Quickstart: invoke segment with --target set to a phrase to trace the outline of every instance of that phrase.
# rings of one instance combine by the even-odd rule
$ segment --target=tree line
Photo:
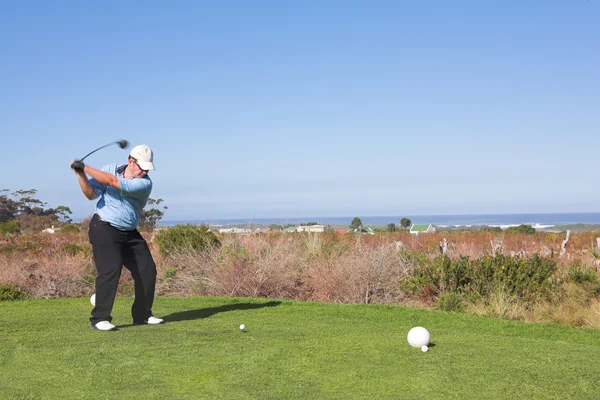
[[[362,220],[358,217],[354,217],[349,226],[351,231],[360,231],[363,227]],[[400,227],[404,229],[409,229],[412,224],[411,220],[407,218],[402,218],[400,221]],[[386,230],[389,232],[396,232],[397,228],[395,223],[389,223]]]
[[[16,233],[22,231],[38,231],[53,225],[59,226],[74,225],[71,217],[72,213],[71,209],[67,206],[62,205],[52,208],[46,203],[37,198],[37,189],[19,190],[12,192],[8,189],[0,189],[0,233]],[[142,212],[139,225],[139,229],[150,231],[154,230],[168,208],[167,206],[163,205],[164,200],[150,198],[146,206]]]
[[[0,189],[0,224],[3,224],[2,231],[14,233],[23,230],[27,231],[40,230],[53,224],[69,224],[73,222],[70,216],[72,212],[69,207],[61,205],[55,208],[49,207],[47,203],[40,200],[36,197],[37,193],[37,189],[19,190],[11,193],[9,189]]]
[[[54,208],[37,198],[37,189],[18,190],[11,193],[9,189],[0,189],[0,232],[12,232],[41,230],[52,225],[62,226],[67,225],[74,225],[71,217],[72,211],[68,206],[60,205]],[[164,203],[164,199],[157,199],[149,198],[146,206],[142,211],[138,229],[153,232],[168,208]],[[360,218],[354,217],[349,226],[351,231],[359,231],[364,228]],[[402,218],[399,224],[402,229],[407,229],[413,224],[409,218]],[[396,232],[397,228],[395,223],[390,223],[385,230],[389,232]],[[270,229],[283,229],[294,224],[280,225],[271,224]],[[299,225],[316,225],[318,222],[306,222]]]

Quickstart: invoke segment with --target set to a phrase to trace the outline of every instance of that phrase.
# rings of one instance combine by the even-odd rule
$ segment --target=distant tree
[[[47,204],[34,197],[38,191],[35,189],[31,189],[29,190],[18,190],[12,193],[12,195],[17,197],[18,211],[19,214],[37,215],[43,215],[44,208],[42,207]]]
[[[17,214],[18,210],[18,206],[17,202],[10,198],[6,194],[9,190],[7,189],[0,189],[0,223],[9,221],[15,218]]]
[[[18,190],[10,194],[14,198],[11,198],[7,195],[9,189],[0,189],[0,222],[5,222],[17,219],[20,223],[22,231],[38,230],[46,225],[57,223],[68,223],[72,222],[69,216],[72,213],[69,207],[63,206],[59,206],[56,208],[47,208],[47,204],[36,198],[37,190],[33,189],[25,190]]]
[[[277,224],[270,224],[268,227],[268,229],[273,231],[282,230],[282,226]]]
[[[409,228],[412,224],[411,220],[407,218],[403,218],[400,220],[400,224],[402,228]]]
[[[486,232],[495,232],[500,233],[502,232],[502,228],[497,226],[491,227],[493,226],[485,226],[480,228],[479,227],[479,231]]]
[[[72,224],[72,219],[68,216],[72,214],[72,212],[69,207],[63,206],[59,206],[52,210],[53,211],[60,221],[67,224]]]
[[[162,210],[159,205],[163,203],[163,199],[155,199],[149,198],[145,208],[142,211],[140,218],[139,225],[140,229],[150,231],[148,232],[153,232],[156,227],[157,223],[161,220],[165,213],[168,208],[167,206],[162,206]]]
[[[319,225],[319,223],[317,222],[304,222],[306,223],[301,223],[298,225],[303,226],[308,226]]]
[[[510,227],[506,229],[507,234],[508,233],[518,233],[531,234],[535,234],[536,232],[535,228],[529,225],[523,224],[522,224],[516,227]]]
[[[362,228],[362,222],[360,218],[356,217],[352,220],[352,221],[349,227],[351,230],[356,230]]]
[[[396,226],[394,223],[389,223],[387,226],[387,231],[390,232],[395,232],[397,231]]]

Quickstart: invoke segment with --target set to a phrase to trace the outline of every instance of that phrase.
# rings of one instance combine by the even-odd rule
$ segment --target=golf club
[[[92,151],[79,160],[82,161],[89,156],[97,151],[117,143],[122,150],[128,146],[128,141],[123,139],[120,139],[122,140],[115,141],[102,146]]]

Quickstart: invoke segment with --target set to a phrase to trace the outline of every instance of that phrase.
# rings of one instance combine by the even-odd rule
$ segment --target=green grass
[[[158,298],[155,305],[155,312],[169,321],[162,326],[131,326],[129,314],[132,299],[119,297],[116,302],[113,321],[120,329],[115,332],[90,331],[87,319],[91,307],[86,299],[32,300],[0,303],[0,399],[160,399],[400,399],[596,399],[599,392],[600,331],[556,325],[524,323],[467,315],[389,306],[366,306],[223,298]],[[432,345],[428,354],[410,347],[406,341],[407,330],[416,325],[426,326],[432,334]],[[246,323],[248,333],[240,333],[238,326]]]

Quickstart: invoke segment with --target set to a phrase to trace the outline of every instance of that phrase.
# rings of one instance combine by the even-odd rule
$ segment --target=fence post
[[[447,238],[443,238],[443,241],[440,241],[440,250],[442,254],[443,255],[447,254],[448,250],[448,243],[446,239]]]
[[[566,249],[570,235],[570,230],[567,230],[566,238],[562,243],[560,253],[560,257],[561,257],[565,254],[566,250]]]

